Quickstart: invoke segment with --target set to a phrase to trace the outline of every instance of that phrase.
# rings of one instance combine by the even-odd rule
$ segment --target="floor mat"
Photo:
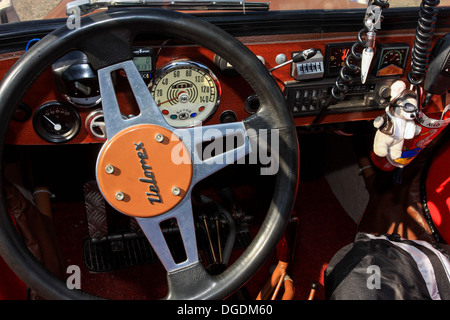
[[[311,285],[314,281],[320,284],[315,296],[316,299],[324,299],[323,273],[329,262],[335,253],[344,246],[353,241],[356,225],[352,219],[348,216],[335,197],[331,196],[332,192],[324,177],[319,179],[312,181],[302,181],[299,187],[299,195],[294,209],[299,219],[294,260],[289,269],[289,274],[294,282],[296,290],[295,298],[301,300],[307,299],[310,292]]]
[[[300,145],[301,167],[299,187],[297,198],[294,208],[295,213],[299,220],[293,263],[289,266],[288,273],[294,282],[296,291],[295,299],[302,300],[307,299],[311,290],[311,284],[315,282],[319,284],[314,298],[319,300],[325,298],[323,275],[328,263],[336,252],[349,243],[353,241],[356,229],[356,224],[340,203],[325,177],[325,173],[329,173],[329,168],[324,170],[324,162],[331,161],[341,161],[337,158],[348,158],[345,153],[337,153],[331,158],[327,150],[329,141],[329,134],[313,135],[300,136]]]

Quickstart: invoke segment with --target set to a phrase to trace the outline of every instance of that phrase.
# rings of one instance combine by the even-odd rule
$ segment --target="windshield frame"
[[[1,22],[35,21],[40,20],[60,18],[66,18],[70,15],[66,12],[69,3],[73,8],[89,2],[94,3],[99,3],[99,0],[94,2],[87,0],[4,0],[0,4],[0,10],[2,17]],[[235,13],[247,14],[253,12],[251,4],[255,3],[268,4],[268,11],[273,12],[307,11],[311,13],[321,10],[329,10],[333,11],[337,10],[344,11],[363,10],[367,9],[367,0],[351,0],[341,1],[319,0],[273,0],[269,1],[249,0],[216,0],[217,3],[229,2],[233,2],[237,4],[237,10],[231,10]],[[418,0],[397,0],[389,2],[390,8],[386,11],[398,8],[414,8],[418,11]],[[183,4],[184,11],[193,12],[211,12],[214,10],[201,10],[201,7],[195,7],[190,10],[185,7],[195,1],[193,0],[176,0],[177,3]],[[155,3],[161,8],[170,8],[167,4],[175,1],[131,0],[122,0],[123,3],[148,1],[148,3]],[[440,0],[439,7],[443,7],[450,6],[450,0]],[[267,11],[263,6],[256,11]],[[209,2],[205,0],[194,0],[203,3]],[[180,9],[180,7],[174,6],[172,9]],[[102,0],[107,3],[113,0]],[[242,10],[239,4],[242,3]],[[83,15],[82,9],[80,14]]]

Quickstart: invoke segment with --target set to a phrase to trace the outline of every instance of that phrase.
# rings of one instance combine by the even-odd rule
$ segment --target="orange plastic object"
[[[121,131],[105,144],[101,151],[97,161],[97,181],[104,196],[113,207],[124,214],[136,217],[148,217],[160,215],[174,208],[184,197],[189,188],[192,177],[193,167],[189,152],[180,138],[167,129],[158,126],[147,124],[143,124],[130,127]]]
[[[287,281],[290,282],[290,280],[285,279],[287,267],[288,267],[288,263],[281,261],[280,260],[271,275],[270,279],[268,279],[261,290],[257,295],[256,300],[275,300],[278,294],[282,284]],[[290,292],[286,296],[292,297],[294,293]],[[289,290],[294,288],[288,282]]]

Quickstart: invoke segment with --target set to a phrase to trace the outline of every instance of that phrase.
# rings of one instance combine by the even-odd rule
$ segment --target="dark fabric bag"
[[[402,239],[397,235],[386,235],[376,236],[364,233],[358,233],[353,243],[348,245],[337,252],[330,262],[325,272],[325,290],[327,299],[364,300],[392,300],[396,299],[409,300],[450,300],[450,271],[449,246],[433,244],[423,241],[415,241]]]

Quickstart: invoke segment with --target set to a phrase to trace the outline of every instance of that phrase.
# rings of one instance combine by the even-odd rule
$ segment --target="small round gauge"
[[[168,124],[174,127],[189,127],[201,123],[210,117],[216,110],[220,101],[221,88],[217,78],[210,69],[199,63],[191,61],[175,61],[165,66],[159,71],[150,87],[151,92],[156,102]]]
[[[77,50],[68,53],[58,60],[52,65],[52,70],[57,90],[64,95],[67,100],[76,107],[89,108],[98,105],[101,100],[97,73],[92,67],[86,54]]]
[[[77,111],[73,107],[57,101],[47,103],[39,107],[35,112],[33,118],[33,125],[36,132],[41,138],[49,142],[56,143],[63,143],[68,141],[75,137],[79,131],[81,124],[81,120]]]

